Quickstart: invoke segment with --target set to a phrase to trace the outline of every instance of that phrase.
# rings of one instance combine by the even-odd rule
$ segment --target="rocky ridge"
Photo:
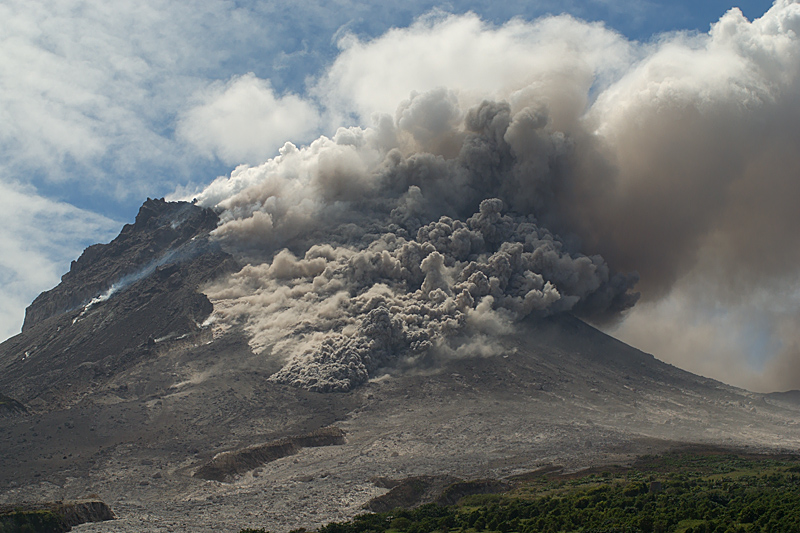
[[[212,210],[197,207],[185,202],[167,202],[162,199],[152,199],[148,198],[141,207],[133,224],[126,224],[116,238],[107,244],[98,244],[88,247],[77,260],[73,261],[69,271],[63,275],[58,286],[39,295],[27,309],[22,331],[27,331],[34,326],[49,318],[83,306],[129,276],[135,275],[140,271],[174,262],[178,259],[207,252],[207,242],[197,243],[192,248],[185,245],[215,228],[219,218]]]
[[[238,450],[219,453],[205,464],[195,471],[194,476],[204,479],[225,482],[233,481],[236,476],[253,470],[265,464],[300,452],[303,448],[341,445],[345,444],[345,433],[338,428],[331,427],[321,429],[305,435],[287,437],[266,443],[254,445]]]
[[[197,290],[200,285],[222,274],[239,268],[236,262],[208,237],[218,220],[215,212],[184,202],[175,203],[148,199],[141,208],[134,224],[125,226],[118,237],[109,243],[90,246],[73,265],[58,286],[41,294],[28,308],[23,332],[2,344],[0,390],[35,410],[48,410],[74,401],[105,383],[117,373],[157,354],[161,340],[187,338],[202,333],[202,325],[213,309],[207,298]]]

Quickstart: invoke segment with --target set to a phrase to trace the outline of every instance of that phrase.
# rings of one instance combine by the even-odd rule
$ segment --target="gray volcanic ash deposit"
[[[110,244],[91,248],[95,262],[78,261],[64,283],[97,282],[96,293],[68,305],[61,285],[37,299],[40,319],[0,346],[0,388],[9,407],[0,421],[0,503],[102,498],[118,517],[114,521],[77,526],[75,530],[128,532],[263,527],[276,531],[315,526],[363,512],[362,505],[390,490],[374,479],[500,479],[555,463],[571,469],[597,464],[624,463],[636,454],[662,451],[682,441],[748,447],[752,450],[796,450],[800,442],[798,405],[781,397],[758,395],[678,370],[609,337],[568,314],[524,304],[524,295],[555,284],[562,298],[586,293],[580,287],[604,284],[561,279],[533,259],[544,247],[556,263],[593,265],[598,273],[603,263],[561,251],[559,242],[527,220],[501,214],[490,201],[481,213],[462,222],[442,220],[374,256],[391,259],[401,247],[428,248],[428,256],[407,265],[421,265],[414,282],[402,277],[339,300],[344,312],[330,314],[331,332],[320,332],[318,318],[325,316],[313,288],[318,279],[345,283],[354,272],[378,274],[345,259],[368,256],[370,247],[314,256],[278,252],[270,263],[242,267],[210,237],[216,215],[205,207],[148,200],[138,220]],[[297,322],[273,345],[254,351],[253,321],[221,321],[200,287],[220,303],[219,289],[243,278],[248,269],[264,269],[265,286],[250,285],[251,294],[294,293],[297,305],[315,309],[309,326]],[[325,335],[350,336],[353,343],[393,338],[398,344],[380,344],[385,357],[371,366],[375,344],[349,354],[368,371],[361,379],[349,381],[350,392],[322,393],[288,379],[298,361],[280,352],[292,339],[321,335],[315,346],[326,346]],[[447,267],[450,240],[430,236],[449,227],[469,236],[470,246]],[[481,217],[489,214],[509,238],[490,241]],[[462,294],[485,303],[462,307],[448,303]],[[424,331],[429,348],[412,348],[409,337]],[[116,280],[133,279],[101,299]],[[530,264],[547,282],[527,274]],[[209,468],[220,481],[202,479]],[[190,225],[174,224],[189,212]],[[421,267],[432,255],[434,268]],[[284,305],[286,314],[302,309]],[[287,319],[277,310],[269,317]]]

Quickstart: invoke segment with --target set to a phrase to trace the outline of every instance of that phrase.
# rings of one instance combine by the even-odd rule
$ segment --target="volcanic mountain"
[[[798,450],[800,409],[793,395],[759,395],[680,370],[607,336],[568,312],[536,313],[492,334],[491,346],[463,349],[487,339],[467,336],[456,349],[446,350],[407,339],[398,343],[408,356],[350,365],[340,376],[338,365],[322,378],[304,370],[295,381],[280,341],[265,348],[254,341],[252,323],[228,321],[221,328],[214,311],[221,294],[214,284],[244,270],[243,255],[232,255],[213,233],[220,223],[217,211],[189,203],[147,199],[135,220],[109,244],[88,247],[56,288],[41,294],[28,308],[22,332],[0,346],[0,503],[100,497],[117,513],[117,521],[79,526],[81,531],[144,531],[228,529],[259,526],[275,531],[314,526],[358,514],[370,500],[386,493],[391,483],[415,476],[439,480],[504,478],[554,464],[569,469],[630,461],[637,454],[657,452],[688,443],[748,448],[752,451]],[[384,324],[393,332],[391,309],[367,325]],[[305,335],[302,324],[294,324],[292,335]],[[340,352],[333,346],[326,362]],[[388,354],[395,344],[380,345]]]

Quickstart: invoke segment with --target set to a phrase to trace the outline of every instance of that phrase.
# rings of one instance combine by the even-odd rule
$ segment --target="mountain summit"
[[[74,262],[57,287],[38,296],[27,309],[22,334],[3,343],[3,367],[0,389],[35,409],[49,411],[56,407],[71,405],[129,368],[141,363],[153,354],[157,341],[193,335],[202,329],[200,324],[211,314],[212,306],[206,297],[197,291],[201,283],[239,267],[229,256],[209,240],[209,233],[217,224],[218,218],[211,210],[197,207],[185,202],[175,203],[148,199],[141,207],[134,224],[124,226],[119,236],[108,244],[91,246]]]
[[[429,476],[445,479],[503,478],[555,463],[571,469],[629,461],[635,454],[658,452],[683,443],[749,447],[753,450],[798,449],[800,409],[792,395],[759,395],[682,371],[609,337],[567,312],[532,313],[508,328],[500,324],[488,335],[465,335],[443,349],[430,338],[390,337],[400,312],[390,306],[365,307],[360,332],[344,324],[328,356],[318,350],[310,358],[332,373],[315,375],[285,354],[286,338],[313,340],[325,334],[301,321],[264,324],[282,335],[260,338],[251,321],[217,320],[217,308],[268,293],[242,292],[249,270],[263,268],[272,280],[300,273],[314,283],[332,282],[319,277],[335,258],[326,250],[301,258],[279,251],[268,266],[247,265],[247,255],[227,252],[215,233],[220,221],[216,211],[189,203],[147,199],[136,218],[109,244],[88,247],[56,288],[41,294],[28,308],[23,331],[0,346],[0,504],[35,499],[63,500],[98,495],[114,508],[118,521],[85,527],[87,531],[158,531],[174,528],[197,531],[255,526],[276,530],[315,526],[357,514],[369,500],[386,492],[386,484],[374,480]],[[378,346],[359,344],[365,356],[342,366],[351,329],[359,343],[394,338]],[[421,285],[430,277],[426,299],[437,299],[436,276],[419,272]],[[486,332],[492,325],[473,316],[460,326]],[[302,290],[274,286],[288,298],[303,299]],[[347,387],[319,387],[316,375],[334,383],[349,383]],[[446,272],[445,266],[428,263],[428,273]],[[623,289],[605,301],[611,308]],[[345,259],[366,273],[353,256]],[[446,315],[436,327],[449,328]],[[404,312],[420,304],[410,300]]]

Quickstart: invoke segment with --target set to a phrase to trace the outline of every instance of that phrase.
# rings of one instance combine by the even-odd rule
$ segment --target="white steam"
[[[498,335],[523,317],[567,311],[598,321],[612,319],[635,303],[634,282],[651,305],[679,290],[681,306],[694,308],[710,297],[738,313],[757,295],[779,295],[783,286],[796,287],[796,265],[800,263],[800,150],[800,3],[780,0],[760,19],[750,22],[736,8],[726,13],[708,34],[673,34],[647,45],[629,42],[601,26],[562,16],[490,27],[472,15],[426,19],[365,43],[351,37],[342,42],[343,52],[313,89],[330,118],[357,116],[372,126],[343,128],[300,149],[287,142],[278,156],[257,167],[241,167],[197,194],[198,202],[222,212],[216,236],[249,264],[241,272],[209,290],[221,325],[239,321],[251,332],[253,348],[286,358],[286,366],[273,379],[319,390],[344,390],[374,376],[377,369],[434,349],[458,351],[480,335]],[[798,317],[796,304],[770,310],[777,324],[771,331],[781,339],[780,368],[797,367],[796,338],[785,325]],[[622,325],[622,338],[633,338],[667,315],[652,312]],[[715,325],[702,324],[685,338],[725,336]]]

